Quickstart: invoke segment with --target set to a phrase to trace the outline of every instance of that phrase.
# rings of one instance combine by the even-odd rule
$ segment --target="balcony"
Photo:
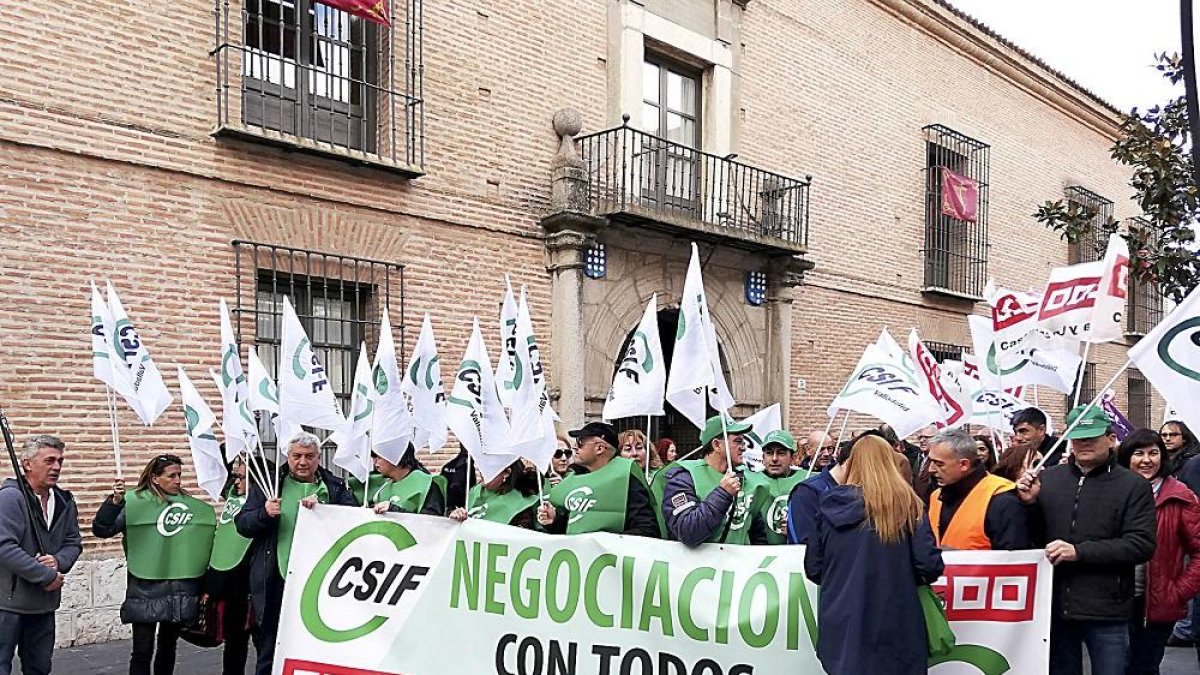
[[[682,231],[695,238],[715,240],[749,250],[781,254],[801,254],[807,251],[811,175],[798,180],[735,161],[733,156],[717,156],[631,128],[626,115],[624,125],[576,138],[586,171],[588,205],[594,214],[615,221],[675,233]]]

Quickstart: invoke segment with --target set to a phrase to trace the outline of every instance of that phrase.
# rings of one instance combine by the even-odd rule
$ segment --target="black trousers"
[[[177,643],[182,626],[174,623],[160,622],[156,623],[132,623],[133,643],[129,671],[129,675],[172,675],[175,665]]]
[[[274,577],[266,585],[266,602],[262,619],[257,625],[253,636],[257,655],[255,675],[271,675],[282,601],[284,584],[282,578]]]
[[[224,641],[222,675],[245,675],[245,669],[249,651],[250,632],[248,627],[249,617],[249,587],[248,572],[245,565],[235,569],[226,580],[222,593],[223,612],[221,618]]]

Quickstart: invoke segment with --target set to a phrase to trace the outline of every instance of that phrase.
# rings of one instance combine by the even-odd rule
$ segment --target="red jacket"
[[[1185,485],[1176,479],[1168,477],[1164,481],[1156,497],[1157,531],[1157,547],[1148,565],[1146,580],[1147,589],[1146,620],[1150,622],[1174,622],[1185,617],[1187,602],[1200,592],[1200,505],[1195,494]],[[1184,556],[1191,558],[1185,567]]]

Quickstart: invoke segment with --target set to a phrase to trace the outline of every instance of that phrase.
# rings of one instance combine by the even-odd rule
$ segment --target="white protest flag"
[[[225,454],[227,458],[235,457],[244,451],[253,450],[259,430],[247,403],[249,389],[241,363],[240,353],[230,319],[226,302],[221,298],[220,305],[221,364],[219,376],[215,377],[222,400],[222,428],[225,439]]]
[[[509,445],[509,424],[498,395],[491,364],[480,329],[478,319],[475,319],[469,341],[447,402],[447,419],[449,427],[467,450],[486,482],[491,480],[519,458],[517,454],[504,454]]]
[[[1103,272],[1096,290],[1090,326],[1085,337],[1086,341],[1093,343],[1108,342],[1124,338],[1125,330],[1124,314],[1126,310],[1130,269],[1128,245],[1124,238],[1115,233],[1110,235],[1104,259],[1102,260]]]
[[[385,307],[382,319],[380,336],[373,372],[372,398],[374,402],[375,412],[370,425],[371,441],[375,452],[394,464],[398,464],[413,439],[413,420],[409,410],[409,404],[403,390],[403,378],[399,367],[389,314]]]
[[[1193,429],[1200,429],[1200,407],[1195,404],[1200,398],[1200,301],[1200,287],[1197,287],[1148,334],[1129,350],[1129,359],[1165,399],[1167,406],[1177,412],[1175,419],[1183,422]]]
[[[133,324],[126,313],[112,283],[107,281],[108,304],[115,325],[110,337],[115,351],[120,358],[113,363],[116,369],[123,362],[127,367],[134,394],[140,405],[133,408],[145,425],[151,425],[174,400],[167,387],[147,348],[140,338]]]
[[[211,430],[216,421],[214,414],[192,383],[181,366],[177,366],[177,373],[187,429],[187,435],[197,482],[202,489],[214,500],[218,499],[227,479],[228,473],[217,439]]]
[[[720,412],[727,412],[734,403],[721,367],[715,329],[710,318],[700,267],[697,245],[692,243],[690,260],[685,279],[672,362],[666,386],[666,399],[697,428],[703,428],[706,421],[707,403]]]
[[[93,358],[93,374],[115,392],[122,395],[140,417],[140,403],[133,388],[129,370],[121,361],[123,357],[114,346],[112,338],[115,322],[109,309],[96,286],[92,282],[91,289],[91,308],[92,318],[91,323]]]
[[[231,389],[231,384],[238,400],[246,400],[248,396],[248,387],[246,377],[241,364],[240,349],[237,343],[229,313],[227,303],[221,298],[220,304],[221,364],[221,379],[225,390]]]
[[[495,374],[500,399],[505,408],[513,408],[513,400],[520,382],[516,380],[517,373],[516,360],[518,356],[517,331],[518,307],[510,280],[506,273],[505,278],[506,289],[500,313],[501,352],[498,357]]]
[[[251,346],[248,350],[248,400],[249,408],[254,411],[261,411],[276,415],[280,413],[279,404],[279,393],[278,388],[258,355],[256,347]]]
[[[333,431],[341,429],[345,421],[323,366],[315,355],[310,342],[289,299],[285,296],[283,300],[282,331],[278,376],[280,419],[279,428],[285,441],[290,439],[300,430],[302,425]],[[279,448],[286,448],[286,442],[280,442]]]
[[[1081,341],[1088,338],[1099,285],[1104,272],[1104,261],[1052,268],[1039,307],[1037,321],[1039,327],[1063,340]]]
[[[879,419],[890,425],[899,437],[906,437],[922,427],[944,418],[941,406],[928,393],[915,374],[902,365],[900,359],[887,353],[877,343],[868,345],[850,378],[828,409],[831,419],[838,410],[853,410]]]
[[[939,428],[952,428],[966,423],[971,413],[972,401],[966,387],[953,371],[943,369],[935,357],[921,341],[915,328],[910,333],[908,341],[909,353],[918,370],[918,381],[922,382],[927,393],[940,405],[944,414],[936,423]]]
[[[744,419],[743,423],[751,425],[751,430],[743,436],[743,460],[752,470],[759,470],[763,463],[763,455],[762,451],[763,441],[770,432],[783,429],[780,403],[771,405]]]
[[[440,358],[437,351],[430,315],[425,314],[420,335],[415,345],[406,376],[401,387],[411,400],[414,429],[413,445],[417,448],[426,447],[432,452],[444,447],[448,436],[446,398],[440,368]]]
[[[997,430],[1006,431],[1011,428],[1011,419],[1015,413],[1031,406],[1020,398],[1009,393],[1000,391],[992,391],[980,389],[972,394],[972,410],[968,423],[982,425]]]
[[[517,338],[518,350],[527,367],[530,392],[528,400],[522,396],[514,397],[513,420],[511,435],[513,445],[511,452],[522,456],[543,472],[548,471],[557,446],[557,437],[555,427],[556,415],[551,407],[538,345],[532,329],[532,322],[525,288],[522,287],[519,305]]]
[[[351,398],[350,414],[346,424],[329,437],[336,444],[337,448],[332,460],[335,465],[347,471],[360,481],[365,482],[373,466],[371,433],[374,417],[379,413],[373,397],[372,380],[372,370],[365,343],[361,343],[356,366]]]
[[[603,419],[612,421],[619,418],[665,414],[663,406],[666,386],[666,371],[657,320],[657,294],[648,303],[640,322],[632,335],[613,380],[602,414]]]
[[[1042,296],[1032,293],[1025,293],[996,287],[993,280],[989,280],[984,292],[985,299],[990,306],[994,338],[998,355],[1006,356],[1020,350],[1029,342],[1038,346],[1046,346],[1030,339],[1030,335],[1038,331],[1037,318]]]
[[[1043,385],[1067,394],[1073,392],[1076,375],[1081,363],[1080,357],[1072,351],[1064,349],[1054,349],[1026,348],[1004,357],[997,355],[991,321],[985,317],[972,315],[968,319],[975,355],[978,360],[979,378],[986,390],[997,390],[1023,385]]]

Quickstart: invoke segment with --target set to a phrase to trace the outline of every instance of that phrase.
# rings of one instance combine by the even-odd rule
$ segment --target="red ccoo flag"
[[[385,26],[391,26],[386,0],[317,0],[317,2]]]

